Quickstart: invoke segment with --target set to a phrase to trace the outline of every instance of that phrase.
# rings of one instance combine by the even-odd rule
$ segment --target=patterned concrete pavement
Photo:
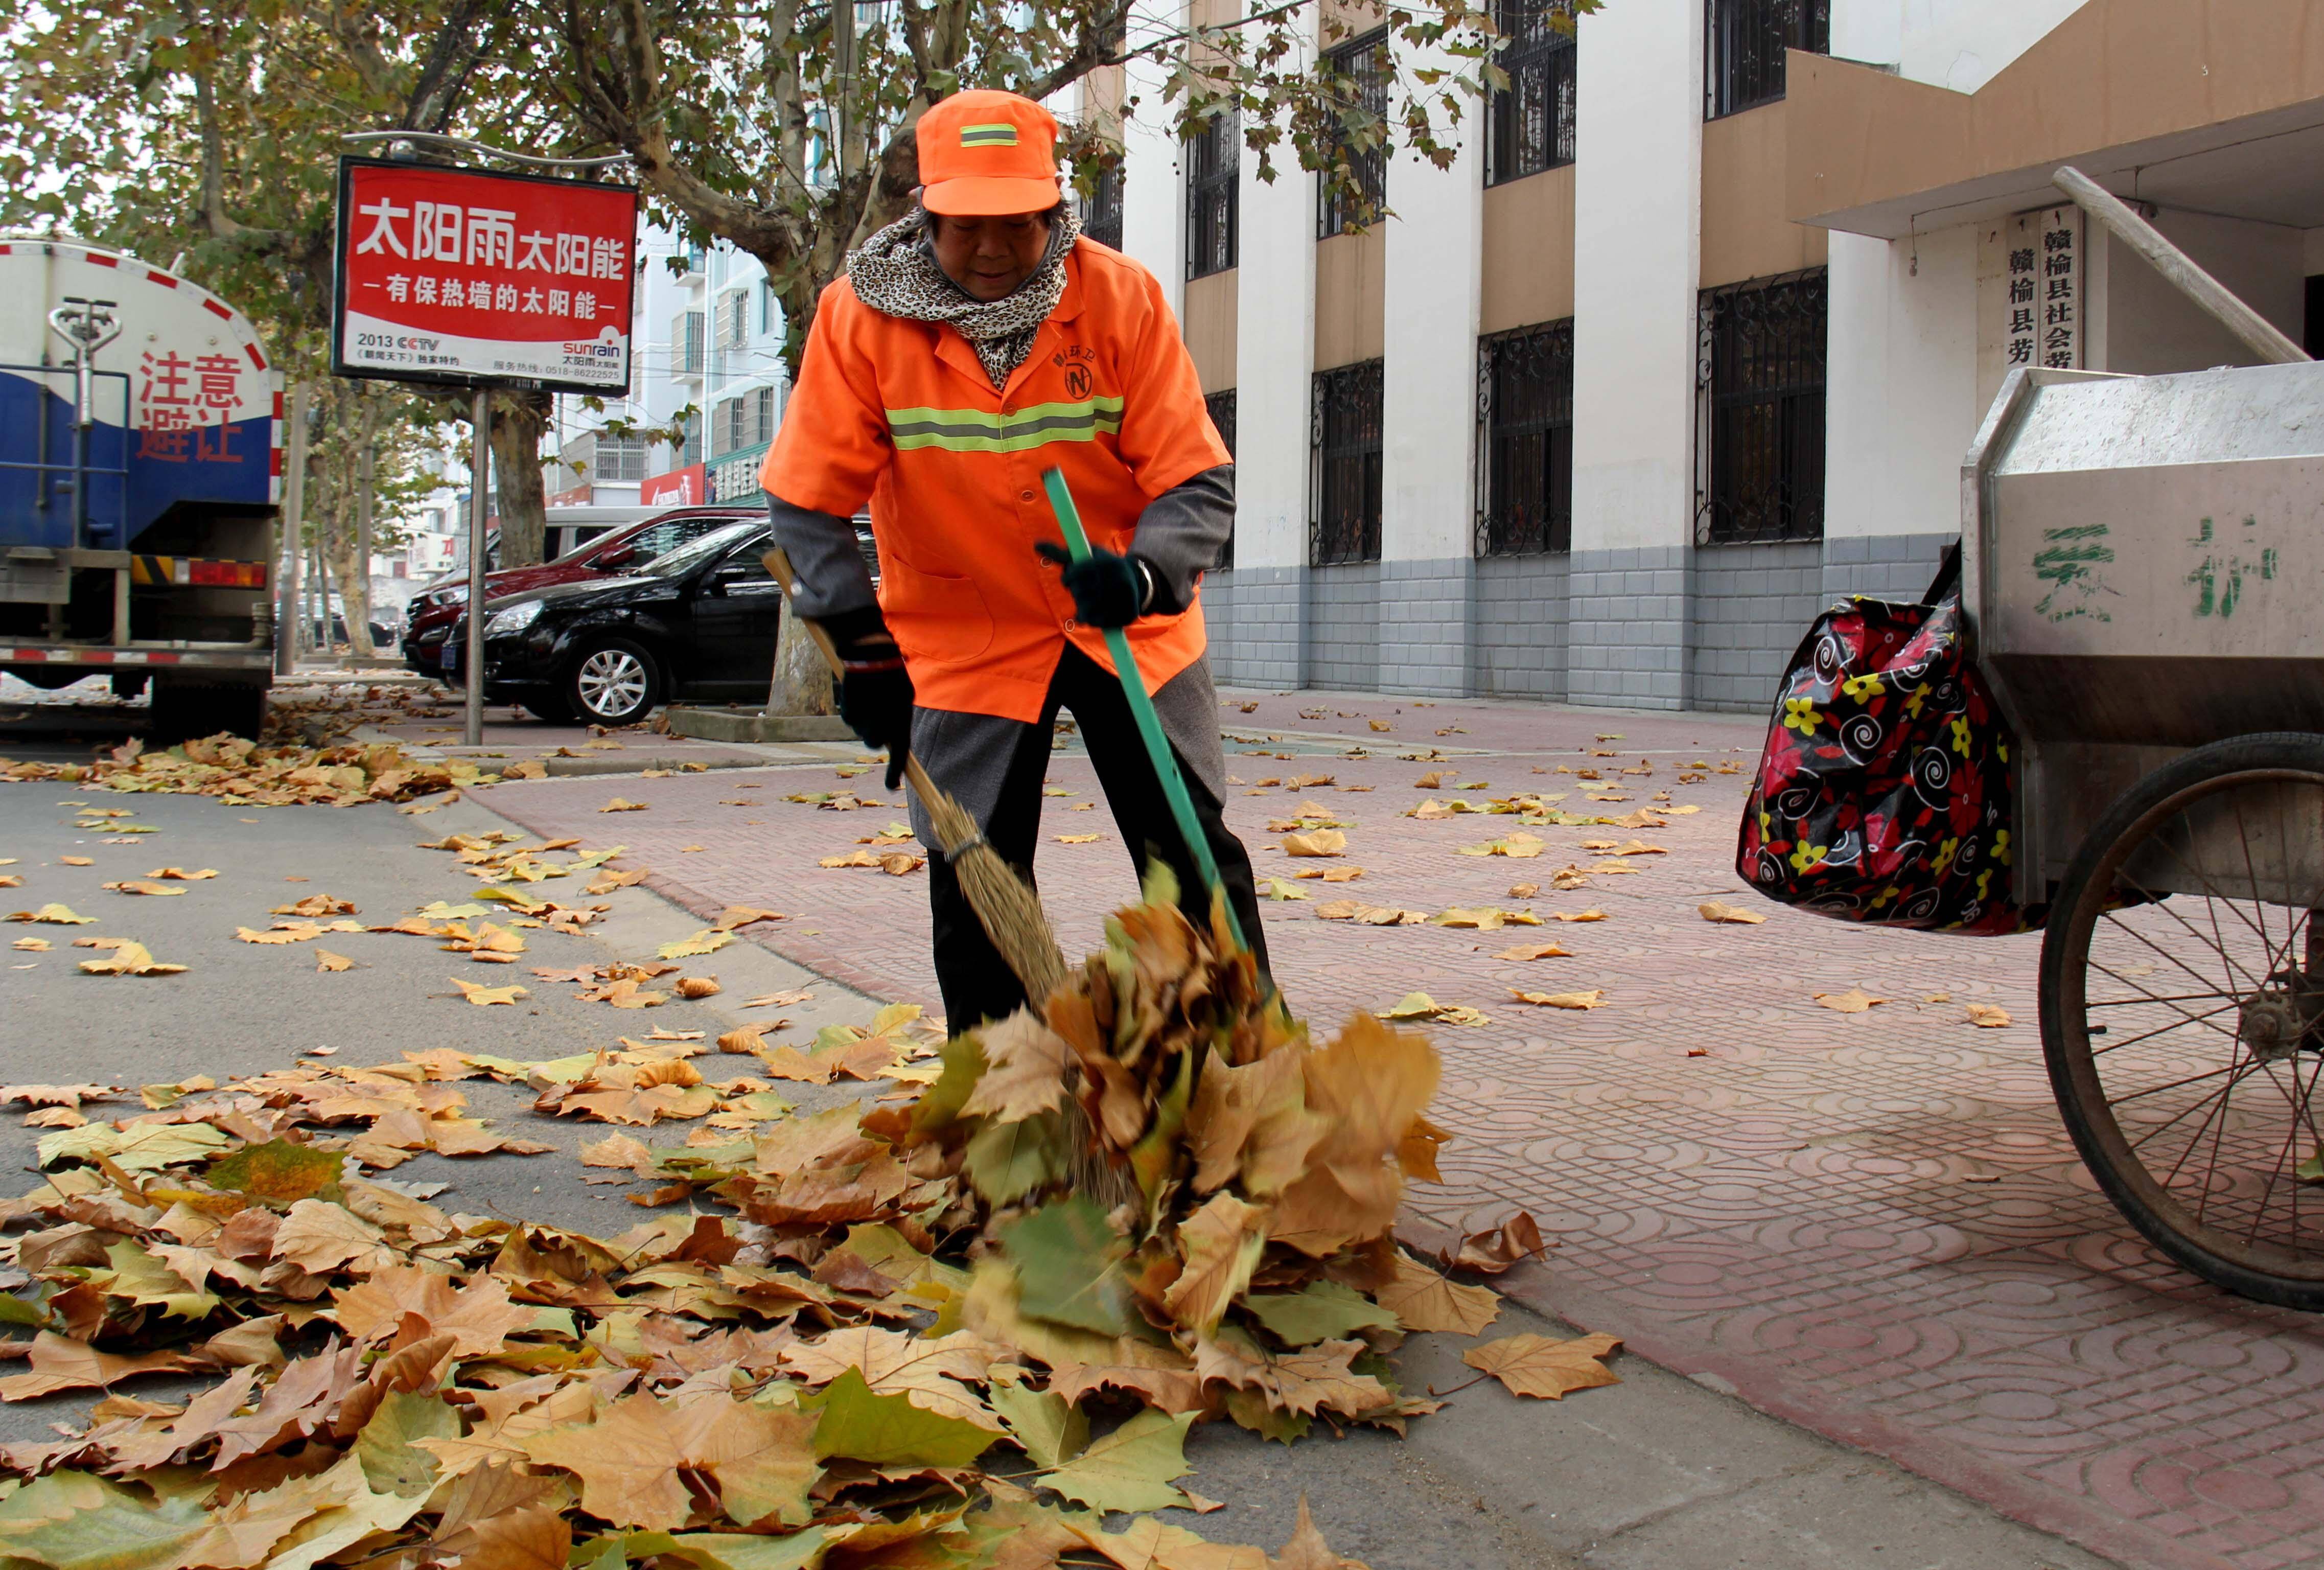
[[[1739,800],[1761,736],[1757,720],[1305,694],[1230,697],[1230,771],[1250,784],[1227,805],[1267,877],[1341,864],[1367,869],[1351,883],[1295,882],[1314,898],[1267,906],[1277,973],[1295,1007],[1319,1028],[1416,990],[1482,1011],[1489,1023],[1429,1026],[1447,1063],[1437,1117],[1459,1136],[1442,1160],[1447,1186],[1415,1194],[1419,1216],[1445,1226],[1526,1206],[1558,1243],[1548,1268],[1508,1279],[1519,1296],[1767,1410],[1882,1455],[2132,1566],[2259,1569],[2324,1562],[2324,1339],[2315,1320],[2222,1296],[2161,1259],[2116,1216],[2075,1160],[2051,1102],[2034,1021],[2036,937],[1971,940],[1856,929],[1767,905],[1744,891],[1730,865]],[[872,773],[840,780],[826,762],[758,771],[509,783],[479,799],[538,833],[624,843],[666,894],[705,911],[741,900],[793,913],[761,941],[874,993],[933,1003],[923,878],[815,865],[903,816]],[[1129,863],[1084,758],[1058,757],[1045,836],[1098,833],[1095,843],[1043,845],[1043,895],[1072,952],[1133,888]],[[1508,817],[1406,817],[1417,802],[1563,790],[1567,811],[1590,810],[1585,781],[1559,769],[1597,768],[1624,815],[1656,799],[1702,808],[1646,830],[1548,828],[1537,860],[1458,854],[1513,827]],[[1604,921],[1486,931],[1318,920],[1318,905],[1345,897],[1432,912],[1453,906],[1605,912]],[[1290,859],[1268,828],[1310,799],[1350,823],[1340,863]],[[1634,835],[1667,850],[1554,893],[1549,873],[1593,859],[1582,842]],[[1588,1012],[1535,1009],[1510,997],[1511,989],[1606,992]],[[782,798],[844,788],[883,803],[840,813]],[[1764,911],[1764,925],[1711,925],[1696,912],[1711,898]],[[1812,998],[1858,987],[1890,1001],[1862,1014],[1834,1013]],[[1545,937],[1572,956],[1514,963],[1496,952]],[[1998,1003],[2017,1022],[1996,1030],[1970,1025],[1966,1002]],[[1418,790],[1413,781],[1437,767],[1474,789]],[[599,817],[615,793],[649,810]]]

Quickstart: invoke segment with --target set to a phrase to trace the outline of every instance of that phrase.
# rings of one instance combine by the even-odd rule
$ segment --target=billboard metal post
[[[308,387],[304,382],[292,383],[285,396],[285,416],[289,422],[280,523],[280,581],[277,586],[279,611],[275,625],[274,672],[279,678],[295,674],[298,653],[303,641],[301,584],[303,503],[308,450]]]
[[[466,709],[463,739],[468,747],[480,747],[483,741],[483,626],[486,568],[487,486],[490,475],[490,389],[479,385],[473,395],[470,506],[468,524],[468,570],[465,678]]]

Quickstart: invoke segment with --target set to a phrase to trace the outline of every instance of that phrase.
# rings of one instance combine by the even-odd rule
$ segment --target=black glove
[[[895,790],[900,782],[908,754],[915,692],[902,657],[877,607],[865,607],[821,621],[843,662],[837,699],[842,718],[865,744],[889,752],[886,787]]]
[[[1063,567],[1062,583],[1074,600],[1077,619],[1088,626],[1109,629],[1127,626],[1143,614],[1153,598],[1152,568],[1141,559],[1093,548],[1088,559],[1075,562],[1064,546],[1042,540],[1034,546],[1039,555]]]

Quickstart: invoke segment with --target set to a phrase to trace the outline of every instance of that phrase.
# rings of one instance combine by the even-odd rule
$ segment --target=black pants
[[[1054,720],[1061,707],[1074,716],[1118,829],[1140,876],[1153,858],[1167,864],[1178,878],[1182,907],[1199,926],[1208,926],[1210,894],[1179,833],[1117,678],[1069,643],[1053,677],[1041,721],[1024,727],[1008,759],[998,799],[985,827],[989,844],[1029,880],[1041,823],[1044,778],[1050,758]],[[954,871],[938,853],[929,859],[935,963],[949,1027],[955,1032],[1017,1011],[1027,1000],[1017,978],[990,942]],[[1222,821],[1222,805],[1182,759],[1180,770],[1236,917],[1263,973],[1268,962],[1248,851]],[[942,782],[940,760],[922,760]]]

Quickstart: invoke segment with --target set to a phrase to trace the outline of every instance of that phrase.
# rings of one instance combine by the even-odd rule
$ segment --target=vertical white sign
[[[2083,321],[2084,227],[2080,209],[2070,205],[2013,216],[2004,229],[2006,261],[2003,277],[2002,336],[2005,371],[2024,365],[2072,370],[2083,365]]]

